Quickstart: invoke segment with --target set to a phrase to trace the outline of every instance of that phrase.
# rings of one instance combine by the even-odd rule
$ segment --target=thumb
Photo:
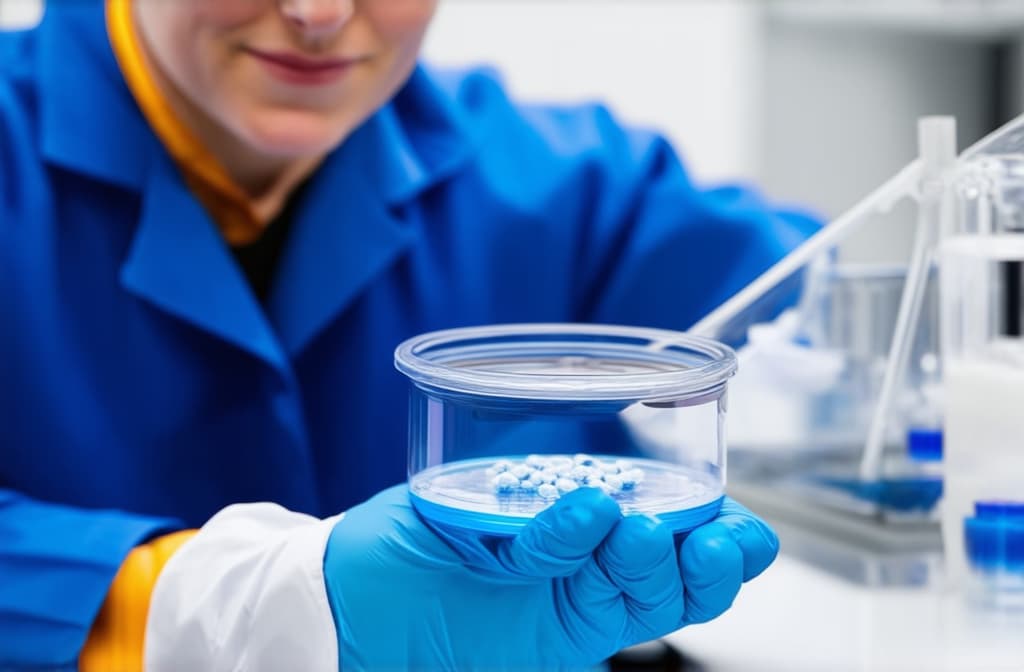
[[[517,536],[504,542],[497,550],[500,563],[508,572],[533,578],[554,578],[572,575],[580,569],[622,517],[618,504],[609,496],[596,488],[581,488],[565,495],[530,521]]]

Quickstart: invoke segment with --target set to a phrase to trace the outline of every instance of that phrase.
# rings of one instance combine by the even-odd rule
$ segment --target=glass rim
[[[993,262],[1020,261],[1024,260],[1024,236],[1020,233],[1003,231],[986,234],[958,234],[941,241],[939,245],[939,254],[940,260],[947,261],[954,263],[960,260],[983,260]]]
[[[423,333],[399,344],[394,353],[394,366],[414,383],[443,390],[481,396],[556,401],[677,401],[707,394],[717,388],[724,388],[727,381],[737,370],[737,356],[731,348],[713,339],[662,329],[604,324],[560,323],[526,323],[467,327]],[[630,352],[635,353],[637,362],[657,361],[679,367],[671,370],[619,373],[610,372],[606,375],[496,371],[460,367],[436,361],[425,355],[427,351],[443,352],[447,347],[454,351],[461,343],[498,338],[491,346],[497,357],[510,357],[516,350],[527,355],[532,347],[577,344],[581,347],[613,347],[627,361]],[[695,366],[684,365],[679,357],[683,353],[705,360]],[[487,351],[485,344],[473,351],[474,358]],[[624,344],[613,339],[638,341],[642,343]],[[564,343],[550,339],[562,335],[567,338]],[[566,356],[580,356],[577,351]]]

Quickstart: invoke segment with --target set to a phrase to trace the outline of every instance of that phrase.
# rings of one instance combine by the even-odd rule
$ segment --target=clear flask
[[[1024,501],[1024,412],[1020,409],[1024,398],[1024,339],[1022,335],[1022,267],[1024,263],[1024,235],[1017,233],[995,233],[988,235],[962,235],[944,242],[941,260],[941,309],[945,415],[944,438],[945,481],[942,509],[942,525],[946,562],[953,585],[963,585],[969,565],[964,537],[965,521],[973,516],[976,501]]]

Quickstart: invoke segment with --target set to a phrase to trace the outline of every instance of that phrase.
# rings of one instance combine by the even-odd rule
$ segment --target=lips
[[[289,84],[310,85],[325,84],[337,81],[354,65],[360,61],[358,59],[336,58],[311,58],[303,55],[285,52],[273,52],[249,49],[248,53],[261,63],[273,77]]]

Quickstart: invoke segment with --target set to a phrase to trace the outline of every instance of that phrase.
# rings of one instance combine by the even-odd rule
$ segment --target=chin
[[[262,154],[282,158],[302,158],[322,155],[334,150],[348,135],[355,124],[341,123],[337,120],[330,120],[314,113],[288,112],[260,116],[246,124],[239,134],[249,146]]]

